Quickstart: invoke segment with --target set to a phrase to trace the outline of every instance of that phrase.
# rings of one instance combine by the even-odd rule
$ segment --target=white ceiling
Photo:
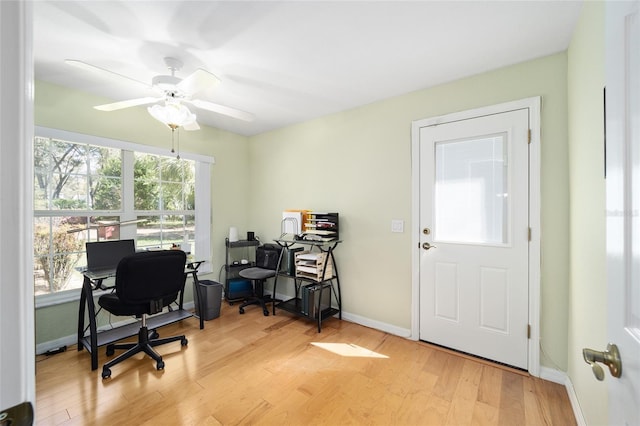
[[[253,113],[256,118],[252,123],[193,108],[200,123],[246,135],[252,135],[498,68],[562,51],[567,48],[581,9],[580,1],[246,1],[111,1],[37,1],[33,2],[35,70],[36,78],[102,96],[116,101],[152,95],[136,85],[111,80],[64,63],[64,59],[77,59],[150,84],[153,75],[168,73],[162,58],[169,56],[183,60],[184,66],[177,76],[184,77],[200,67],[220,77],[221,84],[195,97]]]

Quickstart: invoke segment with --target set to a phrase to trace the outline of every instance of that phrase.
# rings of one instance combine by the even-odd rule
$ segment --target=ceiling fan
[[[134,79],[78,60],[66,59],[66,63],[79,68],[107,76],[112,79],[140,85],[147,89],[153,89],[160,95],[156,97],[146,97],[126,100],[112,103],[94,106],[94,108],[103,111],[112,111],[142,105],[157,104],[147,108],[153,117],[166,124],[174,130],[178,127],[182,127],[186,130],[199,130],[195,116],[182,103],[188,104],[198,108],[245,121],[252,121],[255,117],[250,113],[222,105],[199,99],[193,99],[194,95],[202,90],[216,86],[220,81],[215,75],[203,69],[198,69],[186,77],[182,79],[174,75],[182,68],[183,62],[175,58],[167,57],[163,59],[171,74],[154,76],[150,85]],[[156,103],[164,101],[164,106]]]

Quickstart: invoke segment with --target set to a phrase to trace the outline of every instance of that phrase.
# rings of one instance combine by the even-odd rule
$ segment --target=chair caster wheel
[[[163,361],[159,361],[158,363],[157,361],[157,370],[163,370],[165,366],[165,363]]]
[[[158,339],[159,337],[159,333],[155,330],[154,330],[150,333],[149,338],[152,339]]]
[[[110,377],[111,375],[111,371],[110,369],[105,367],[102,372],[102,379],[106,379]]]
[[[264,316],[269,316],[269,312],[268,310],[264,310],[263,312]]]
[[[245,313],[244,308],[239,308],[239,312],[240,314],[244,314]]]
[[[188,339],[184,338],[185,339],[181,339],[181,346],[186,346],[188,343]]]
[[[107,356],[111,356],[115,353],[115,349],[114,349],[113,345],[107,345],[106,350],[106,354]]]

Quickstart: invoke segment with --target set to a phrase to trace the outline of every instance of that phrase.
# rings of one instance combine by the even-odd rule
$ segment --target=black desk
[[[97,330],[96,316],[100,309],[96,313],[93,291],[100,290],[108,290],[114,288],[102,285],[104,280],[115,276],[115,270],[109,271],[105,270],[98,273],[87,271],[83,272],[84,278],[80,296],[78,322],[78,337],[77,346],[79,352],[85,347],[91,355],[91,368],[95,371],[98,367],[98,347],[138,334],[140,325],[137,321],[127,325],[99,332]],[[168,312],[161,313],[147,318],[147,326],[150,330],[192,317],[193,313],[183,308],[184,284],[178,299],[178,308],[174,309],[170,306]],[[184,275],[186,283],[187,276],[191,274],[196,284],[198,283],[197,270],[203,261],[187,262]],[[200,329],[205,328],[201,314],[200,319]],[[89,323],[85,328],[85,312],[87,313]],[[85,335],[88,328],[89,334]]]

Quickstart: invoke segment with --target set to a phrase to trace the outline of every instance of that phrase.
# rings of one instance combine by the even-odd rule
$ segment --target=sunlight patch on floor
[[[382,358],[389,358],[388,356],[381,354],[375,352],[365,348],[359,346],[354,344],[342,343],[333,343],[311,342],[311,344],[317,347],[324,349],[342,356],[349,357],[359,357]]]

